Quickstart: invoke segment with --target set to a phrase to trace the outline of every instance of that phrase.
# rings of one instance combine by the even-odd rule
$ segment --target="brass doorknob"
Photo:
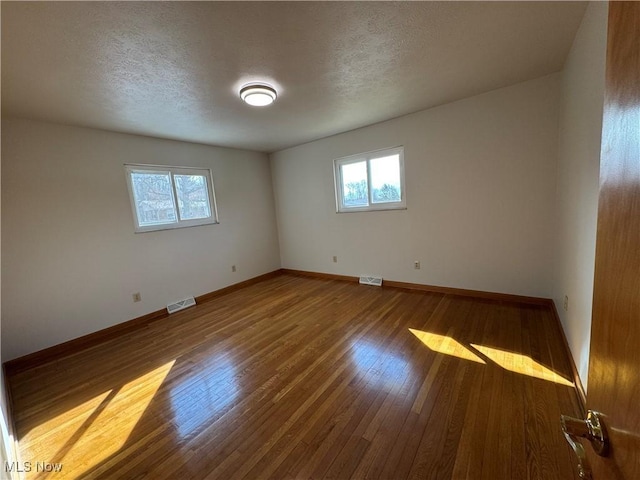
[[[561,423],[564,436],[578,458],[578,472],[581,479],[588,480],[592,478],[590,469],[588,465],[585,452],[583,446],[577,439],[582,438],[588,439],[596,453],[601,456],[605,456],[608,454],[609,444],[607,432],[598,412],[588,410],[586,419],[577,419],[569,416],[561,415]]]

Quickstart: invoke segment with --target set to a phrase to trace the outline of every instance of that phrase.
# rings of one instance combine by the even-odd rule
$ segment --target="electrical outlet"
[[[568,297],[566,294],[564,297],[563,309],[566,311],[568,311]]]
[[[332,259],[333,263],[337,263],[338,259],[338,257],[337,256],[333,256]]]
[[[236,272],[236,266],[234,265],[231,266],[231,271],[234,272]]]
[[[421,268],[420,261],[414,261],[414,269],[419,270]]]
[[[133,300],[133,302],[140,302],[141,300],[141,294],[138,292],[132,294]]]

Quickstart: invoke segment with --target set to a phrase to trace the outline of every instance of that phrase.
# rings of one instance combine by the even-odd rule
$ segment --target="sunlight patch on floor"
[[[522,354],[507,351],[475,344],[471,344],[471,346],[501,367],[509,371],[552,382],[563,385],[573,387],[573,383],[546,367],[537,362],[530,357]]]
[[[76,432],[79,426],[83,424],[104,401],[111,391],[107,391],[81,404],[78,405],[51,419],[39,424],[28,432],[20,441],[23,452],[26,446],[30,456],[37,458],[43,458],[42,454],[46,451],[52,450],[55,445],[61,446],[66,444]],[[30,438],[38,438],[38,445],[30,445]]]
[[[63,465],[62,470],[55,478],[77,478],[105,460],[122,448],[149,405],[174,364],[175,359],[122,386],[103,393],[34,428],[25,438],[25,446],[22,450],[23,461],[29,459]],[[28,440],[32,435],[39,440],[37,445],[29,445]]]
[[[449,336],[436,334],[416,329],[409,328],[409,331],[431,350],[435,352],[456,357],[462,359],[484,364],[487,364],[477,353],[482,355],[504,369],[508,371],[556,383],[562,385],[574,387],[573,383],[557,373],[526,355],[521,354],[476,344],[469,345],[478,352],[476,353]]]
[[[408,329],[425,345],[430,349],[438,353],[454,356],[461,359],[472,361],[478,363],[485,364],[485,362],[478,356],[449,336],[445,336],[410,328]]]

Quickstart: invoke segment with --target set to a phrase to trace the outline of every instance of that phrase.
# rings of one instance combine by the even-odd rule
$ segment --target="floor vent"
[[[195,301],[194,297],[190,297],[183,300],[167,305],[167,310],[169,314],[171,314],[184,309],[196,305],[196,301]]]
[[[361,275],[359,278],[359,283],[362,284],[376,286],[382,286],[382,277],[376,276],[369,276]]]

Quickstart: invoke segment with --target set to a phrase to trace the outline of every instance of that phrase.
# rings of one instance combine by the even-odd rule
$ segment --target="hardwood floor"
[[[549,308],[442,294],[362,286],[351,283],[282,275],[157,321],[142,330],[9,377],[22,460],[31,462],[27,478],[280,479],[324,478],[533,479],[577,479],[573,459],[560,431],[559,414],[581,415],[563,344]],[[62,464],[61,472],[41,472],[55,464]]]

